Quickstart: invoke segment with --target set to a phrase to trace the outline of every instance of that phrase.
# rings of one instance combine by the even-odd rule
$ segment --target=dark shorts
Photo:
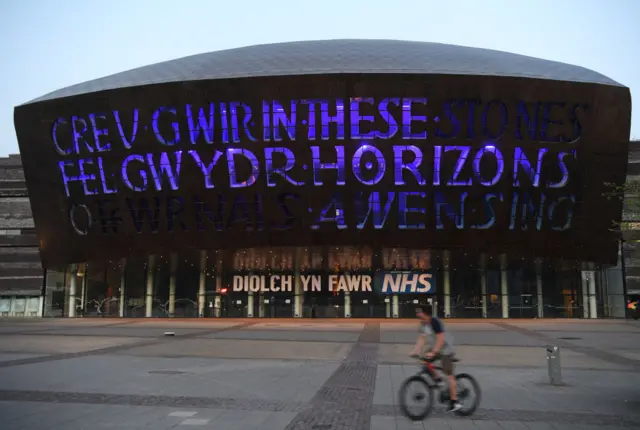
[[[437,354],[436,358],[441,361],[441,363],[442,371],[447,375],[453,375],[454,371],[454,363],[455,355],[456,354],[453,353],[449,354]]]

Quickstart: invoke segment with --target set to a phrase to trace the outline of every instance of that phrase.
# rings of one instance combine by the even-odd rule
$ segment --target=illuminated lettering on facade
[[[272,293],[283,292],[293,292],[294,279],[294,275],[286,274],[280,274],[276,275],[234,275],[232,283],[232,291],[237,292],[268,292]],[[330,274],[328,277],[328,282],[324,284],[327,291],[342,292],[372,292],[372,276],[365,274],[354,274],[350,275],[340,274]],[[322,275],[301,275],[303,292],[321,292],[322,279]]]
[[[327,274],[324,283],[322,275],[301,275],[302,292],[320,292],[324,290],[332,292],[347,292],[351,293],[364,292],[375,292],[386,295],[397,294],[422,294],[431,295],[435,294],[435,279],[431,271],[382,271],[375,275],[365,274]],[[257,274],[253,275],[234,275],[232,281],[232,292],[269,293],[294,292],[294,275],[289,274],[274,274],[270,275]]]
[[[385,272],[378,274],[378,281],[380,284],[380,292],[383,294],[435,294],[435,281],[432,273],[424,272],[426,273],[407,271],[395,271],[393,272]]]
[[[549,229],[560,232],[571,228],[576,188],[569,186],[578,154],[572,143],[579,141],[582,129],[579,112],[588,106],[551,101],[531,103],[473,99],[449,100],[433,106],[426,97],[355,98],[347,99],[264,100],[260,105],[232,101],[180,106],[164,106],[143,114],[142,110],[102,112],[56,119],[51,126],[51,141],[60,158],[57,163],[61,189],[69,200],[69,220],[76,234],[117,233],[120,223],[134,224],[136,232],[224,230],[241,222],[248,231],[293,229],[296,224],[290,205],[315,187],[329,187],[335,191],[330,199],[315,202],[308,209],[314,219],[308,229],[360,230],[370,228],[426,229],[430,218],[435,230],[445,230],[451,221],[455,229],[491,230],[497,223],[498,206],[511,208],[508,229]],[[275,223],[261,210],[266,199],[278,201],[284,221]],[[358,187],[358,197],[346,202],[340,189]],[[157,149],[146,152],[135,151],[140,141],[157,143]],[[76,198],[94,197],[96,204],[75,203]],[[232,196],[224,195],[227,190],[243,191]],[[397,225],[388,225],[391,213]]]

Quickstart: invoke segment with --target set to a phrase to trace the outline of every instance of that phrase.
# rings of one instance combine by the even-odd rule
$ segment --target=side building
[[[14,154],[0,158],[0,316],[21,317],[42,316],[43,286],[44,272],[41,265],[38,249],[38,240],[35,232],[20,155]]]
[[[626,288],[627,300],[636,300],[640,299],[640,140],[631,140],[629,148],[629,162],[627,172],[627,181],[625,189],[622,234],[623,240],[621,264],[625,272]]]

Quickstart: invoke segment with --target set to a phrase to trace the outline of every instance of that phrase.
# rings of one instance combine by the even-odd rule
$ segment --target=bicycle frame
[[[425,375],[429,376],[428,384],[432,389],[436,386],[433,382],[433,376],[438,374],[438,372],[442,373],[443,371],[442,367],[434,365],[433,363],[425,360],[421,360],[421,364],[422,364],[421,368],[420,375]]]
[[[435,373],[435,371],[438,371],[443,372],[443,370],[441,366],[437,366],[431,363],[432,362],[425,362],[427,361],[423,362],[423,367],[422,371],[426,373],[426,372],[430,372]]]

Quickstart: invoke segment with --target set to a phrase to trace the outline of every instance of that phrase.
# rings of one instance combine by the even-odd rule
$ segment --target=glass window
[[[623,271],[620,264],[616,267],[602,269],[598,274],[596,280],[596,284],[601,293],[601,299],[598,304],[598,315],[605,317],[624,318],[626,315],[626,304],[624,292],[624,286]]]
[[[479,260],[478,256],[461,252],[452,252],[452,256],[450,266],[450,283],[451,287],[450,292],[450,300],[451,306],[450,313],[450,317],[475,318],[483,316],[482,307],[481,280],[481,274]]]
[[[109,299],[109,293],[106,281],[106,268],[104,264],[100,263],[87,263],[78,271],[78,277],[81,284],[81,307],[84,316],[97,316],[102,317],[105,310],[106,303]]]
[[[104,313],[105,316],[111,316],[115,317],[120,315],[121,284],[123,270],[121,261],[114,261],[107,264],[106,282],[107,286],[107,296],[108,300],[105,304]]]
[[[92,262],[82,266],[78,272],[78,281],[81,286],[81,292],[79,296],[83,315],[100,317],[119,316],[120,286],[120,278],[121,268],[119,262],[102,263],[98,262]]]
[[[68,300],[68,287],[66,283],[66,272],[64,269],[60,271],[52,270],[46,270],[45,306],[44,313],[44,317],[60,317],[68,315],[65,311]]]
[[[178,260],[176,276],[175,307],[175,317],[188,317],[192,318],[198,316],[198,298],[200,279],[200,266],[201,250],[185,250],[178,253]]]
[[[486,300],[487,318],[502,318],[502,303],[501,280],[501,275],[500,258],[496,255],[487,255],[486,260],[485,272],[486,280]]]
[[[507,278],[508,286],[509,314],[509,318],[533,318],[537,316],[537,285],[536,270],[534,261],[527,259],[519,258],[521,259],[513,259],[508,262]]]
[[[171,253],[159,255],[154,256],[154,265],[152,270],[153,276],[152,303],[152,317],[166,317],[170,316],[169,309],[169,289],[172,259],[177,257],[172,257]],[[146,284],[145,286],[145,293],[146,291]]]
[[[579,318],[583,317],[582,305],[581,286],[582,280],[579,268],[569,262],[556,260],[547,260],[542,263],[541,273],[542,279],[543,301],[543,316],[546,318]]]
[[[125,270],[125,295],[126,299],[125,310],[125,316],[130,317],[145,317],[145,294],[146,288],[145,284],[147,265],[147,258],[134,256],[127,259]]]

